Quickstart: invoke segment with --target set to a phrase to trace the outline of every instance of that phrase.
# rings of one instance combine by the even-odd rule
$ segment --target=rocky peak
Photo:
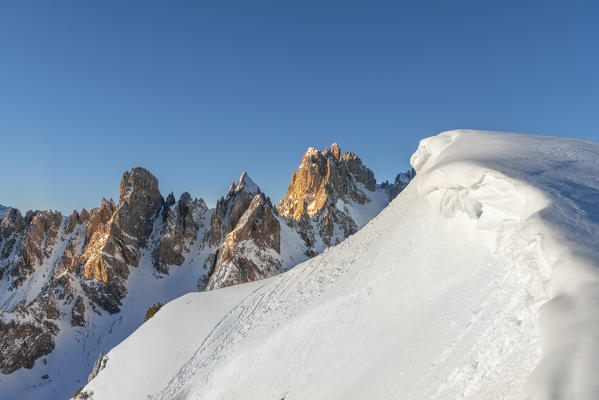
[[[244,191],[255,194],[260,192],[259,188],[249,176],[245,170],[241,175],[235,187],[234,192],[239,192]]]
[[[86,280],[95,282],[83,282],[82,286],[90,297],[103,308],[112,313],[118,311],[122,300],[126,294],[125,282],[129,275],[129,267],[137,267],[141,256],[141,250],[146,247],[147,241],[153,229],[153,223],[164,203],[164,200],[158,189],[158,180],[146,169],[138,167],[123,174],[120,186],[119,203],[115,206],[112,201],[103,200],[100,208],[90,216],[90,221],[87,227],[87,248],[82,257],[84,264],[83,272]]]
[[[376,188],[376,181],[373,172],[364,165],[359,157],[355,153],[351,152],[346,152],[343,157],[343,161],[349,171],[353,176],[357,182],[362,184],[367,189],[370,191],[374,191]]]
[[[335,143],[321,152],[313,148],[309,148],[304,155],[296,172],[292,174],[291,182],[284,198],[279,202],[278,209],[280,215],[293,220],[299,220],[305,215],[312,218],[326,206],[334,204],[338,198],[347,201],[352,200],[363,205],[368,199],[357,184],[361,184],[368,190],[373,192],[376,188],[376,183],[373,172],[365,167],[357,155],[349,152],[342,155],[340,147]]]
[[[262,279],[272,275],[278,271],[281,265],[280,246],[280,223],[277,217],[276,212],[271,202],[264,194],[259,192],[252,199],[248,206],[239,219],[234,229],[228,233],[223,243],[211,257],[207,259],[208,268],[211,272],[206,288],[211,289]]]
[[[18,210],[12,208],[4,217],[0,225],[0,254],[4,263],[0,263],[0,278],[7,275],[11,277],[11,287],[18,287],[35,269],[39,265],[52,254],[63,219],[61,214],[56,211],[29,211],[23,218]],[[8,257],[11,253],[15,257]]]
[[[340,161],[341,159],[341,150],[338,144],[337,143],[333,143],[331,146],[331,150],[330,148],[331,153],[336,160]]]
[[[128,201],[137,203],[150,202],[156,201],[159,197],[162,202],[162,197],[158,189],[158,182],[157,178],[144,168],[140,167],[135,167],[129,171],[125,171],[123,174],[120,185],[119,198],[119,204]]]
[[[165,201],[165,208],[168,208],[174,204],[175,204],[175,197],[172,191],[167,197],[167,198]]]
[[[91,243],[93,234],[101,234],[100,230],[104,231],[106,229],[99,229],[105,225],[106,225],[112,216],[116,207],[113,201],[108,202],[103,197],[100,207],[87,212],[84,208],[80,214],[80,218],[85,218],[89,221],[86,228],[86,244]]]
[[[154,261],[156,269],[160,272],[168,273],[168,265],[180,265],[184,262],[185,258],[184,254],[189,252],[197,239],[200,229],[204,227],[204,217],[208,209],[203,199],[192,199],[188,192],[184,192],[176,204],[169,205],[172,194],[167,198],[166,207],[163,213],[164,225],[159,244],[154,253]]]
[[[216,208],[211,220],[211,228],[207,235],[206,239],[210,245],[216,246],[222,242],[228,233],[234,229],[241,216],[248,207],[255,195],[261,193],[260,189],[251,179],[248,174],[244,171],[237,182],[233,182],[227,193],[226,197],[222,197],[217,202]]]
[[[3,229],[10,229],[11,232],[23,230],[25,226],[25,221],[22,215],[18,209],[10,208],[0,221],[0,236]]]

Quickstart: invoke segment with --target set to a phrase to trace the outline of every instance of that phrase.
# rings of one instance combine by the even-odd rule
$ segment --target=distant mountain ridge
[[[211,210],[202,199],[193,199],[189,193],[183,193],[177,201],[172,193],[164,198],[158,189],[158,180],[146,169],[138,167],[124,173],[121,179],[118,202],[104,199],[99,207],[89,211],[82,209],[67,216],[55,211],[28,211],[24,216],[16,209],[8,209],[0,221],[0,356],[0,390],[18,395],[29,389],[23,382],[34,380],[35,375],[49,375],[52,380],[41,382],[54,390],[76,389],[74,378],[82,376],[81,372],[62,372],[57,376],[61,359],[82,353],[75,363],[80,369],[89,372],[99,354],[108,350],[129,335],[141,322],[146,308],[156,301],[165,302],[191,291],[208,290],[257,280],[280,273],[338,243],[355,232],[382,210],[408,182],[399,178],[392,184],[377,185],[373,174],[354,153],[342,154],[338,144],[321,151],[309,148],[292,178],[285,198],[276,207],[245,171]],[[46,398],[45,392],[36,388],[34,398]]]

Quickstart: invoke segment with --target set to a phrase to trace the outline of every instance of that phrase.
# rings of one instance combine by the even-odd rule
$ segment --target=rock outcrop
[[[373,192],[376,188],[376,183],[373,172],[365,167],[356,154],[348,152],[341,156],[341,151],[338,145],[334,143],[331,149],[327,148],[322,152],[313,148],[309,148],[304,155],[296,172],[292,173],[291,181],[284,198],[278,203],[278,209],[281,216],[298,221],[305,216],[313,217],[326,208],[330,209],[335,207],[336,200],[353,201],[359,204],[363,204],[370,201],[363,188]]]
[[[395,178],[393,184],[386,181],[381,184],[381,189],[388,190],[390,195],[390,199],[394,199],[409,183],[415,176],[417,174],[413,168],[408,171],[399,173]]]
[[[225,197],[221,197],[217,202],[215,211],[210,222],[210,230],[206,236],[205,240],[209,245],[214,246],[219,245],[232,230],[236,227],[237,223],[250,204],[256,194],[261,193],[259,188],[244,171],[237,182],[232,183]]]
[[[11,209],[2,220],[0,227],[0,253],[3,257],[0,261],[0,278],[6,276],[10,281],[11,287],[17,287],[31,275],[35,268],[43,263],[50,256],[55,245],[62,221],[62,215],[58,212],[29,211],[23,218],[17,209]]]
[[[336,244],[355,232],[363,223],[354,219],[353,215],[360,214],[360,208],[372,202],[377,192],[376,180],[371,170],[366,167],[355,153],[347,152],[343,155],[338,145],[335,143],[323,151],[309,148],[304,155],[296,172],[292,173],[291,182],[284,197],[278,204],[278,213],[290,221],[291,226],[298,230],[308,247],[307,254],[313,256],[327,247]],[[382,207],[374,207],[374,214],[369,219],[378,213]],[[388,192],[383,203],[388,202]]]
[[[258,191],[246,209],[237,221],[233,230],[227,234],[225,241],[216,251],[214,256],[208,260],[212,263],[210,277],[206,289],[212,289],[262,279],[274,275],[280,268],[282,261],[280,253],[280,223],[270,199],[266,198],[264,194]]]
[[[198,238],[199,231],[204,227],[204,217],[209,210],[203,199],[192,199],[190,194],[186,192],[181,195],[178,202],[174,204],[174,197],[172,193],[168,196],[165,208],[163,214],[164,226],[159,243],[155,250],[155,265],[157,270],[163,273],[168,273],[168,265],[181,265],[185,259],[185,254],[189,253]]]
[[[138,267],[142,248],[146,247],[147,241],[153,229],[154,221],[162,207],[164,200],[158,189],[158,180],[144,168],[138,167],[124,173],[121,181],[118,204],[114,208],[112,203],[104,202],[97,215],[91,215],[87,233],[90,237],[86,252],[82,255],[84,280],[82,286],[90,298],[107,312],[114,313],[119,312],[121,303],[127,293],[126,282],[129,275],[129,267]],[[113,215],[104,223],[111,210]]]
[[[55,346],[54,338],[58,332],[58,322],[60,315],[59,311],[50,295],[46,294],[26,307],[19,305],[11,313],[0,313],[0,373],[9,374],[21,368],[32,368],[37,359],[52,352]]]
[[[237,182],[232,183],[226,195],[219,200],[211,220],[210,231],[206,234],[205,241],[207,245],[217,247],[206,259],[205,268],[208,272],[207,281],[198,283],[201,289],[212,289],[250,281],[272,275],[271,271],[276,271],[281,264],[280,249],[280,227],[275,210],[271,202],[244,171]]]

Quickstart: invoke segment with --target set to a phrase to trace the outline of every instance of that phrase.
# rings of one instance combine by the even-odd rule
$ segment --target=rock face
[[[88,383],[96,377],[101,370],[105,368],[108,361],[108,359],[104,353],[101,353],[95,363],[88,377],[87,383],[88,381]]]
[[[404,189],[415,176],[417,174],[413,168],[406,172],[402,172],[397,175],[393,183],[386,181],[381,184],[381,188],[389,191],[390,198],[393,199]]]
[[[234,229],[228,233],[224,242],[208,261],[213,263],[207,289],[227,286],[261,279],[275,274],[279,269],[282,263],[280,245],[280,223],[270,200],[263,193],[257,192],[241,216],[236,222]]]
[[[0,245],[0,253],[2,257],[0,264],[0,277],[6,276],[11,282],[11,287],[17,287],[32,273],[37,266],[42,264],[51,254],[55,244],[62,220],[60,212],[53,212],[29,211],[23,218],[17,209],[11,209],[4,217],[0,226],[0,237],[2,241]]]
[[[230,187],[225,197],[221,197],[218,201],[210,223],[210,230],[205,240],[212,246],[220,244],[225,238],[236,226],[241,217],[246,210],[256,194],[261,193],[259,188],[244,171],[240,177],[237,183],[233,182]]]
[[[82,286],[90,298],[108,312],[113,313],[120,311],[120,306],[127,293],[126,282],[129,275],[129,266],[137,268],[140,258],[140,250],[146,247],[147,241],[152,232],[154,220],[162,207],[164,200],[158,189],[158,180],[145,169],[138,167],[124,173],[120,184],[119,203],[114,209],[111,204],[106,203],[101,207],[98,218],[97,225],[92,225],[91,235],[87,249],[82,258],[84,262]],[[112,214],[108,220],[103,223],[100,213],[106,217],[112,209]]]
[[[364,165],[355,153],[347,152],[343,155],[338,145],[334,143],[323,151],[309,148],[304,155],[296,172],[292,174],[291,182],[284,197],[278,204],[279,214],[290,221],[292,226],[297,229],[308,247],[307,254],[313,255],[321,251],[326,247],[336,244],[355,232],[363,223],[354,219],[353,215],[360,213],[360,208],[372,202],[376,196],[377,187],[373,172]],[[389,195],[387,190],[383,200],[384,206],[389,201]],[[375,206],[375,215],[383,208]]]
[[[414,175],[400,174],[392,184],[377,185],[373,174],[353,152],[343,153],[335,143],[323,151],[308,149],[292,179],[286,195],[276,208],[245,171],[213,208],[209,209],[204,201],[184,192],[177,202],[172,192],[165,200],[160,193],[157,179],[146,169],[138,167],[124,173],[120,182],[118,203],[104,198],[99,207],[89,210],[73,211],[68,217],[52,211],[29,211],[23,216],[16,208],[6,209],[0,219],[0,373],[9,374],[21,368],[41,368],[37,360],[44,356],[44,368],[60,370],[60,365],[50,366],[55,351],[69,352],[85,359],[91,369],[99,353],[108,351],[114,340],[106,339],[116,334],[121,341],[143,321],[143,313],[132,315],[158,301],[167,302],[192,290],[209,290],[264,278],[280,273],[333,245],[337,244],[373,218]],[[56,337],[61,329],[68,338],[57,341]],[[79,386],[74,382],[70,394]],[[4,394],[2,378],[0,392]]]
[[[348,152],[341,156],[341,150],[335,142],[331,147],[321,151],[311,148],[306,151],[296,172],[292,174],[291,182],[284,198],[279,202],[278,209],[281,216],[295,220],[301,220],[303,216],[313,217],[326,208],[334,208],[336,200],[354,201],[360,204],[367,203],[369,199],[364,193],[363,188],[373,192],[376,188],[376,183],[373,172],[365,167],[356,154]]]
[[[174,204],[174,197],[171,193],[167,199],[166,206],[163,213],[164,227],[159,244],[155,251],[155,265],[157,270],[164,273],[168,272],[168,265],[181,265],[185,259],[185,254],[191,252],[191,247],[195,244],[200,229],[204,227],[204,218],[208,209],[203,199],[192,199],[189,193],[185,192],[181,196],[178,202]]]
[[[281,265],[280,248],[280,225],[271,202],[244,171],[238,181],[231,184],[226,196],[219,200],[211,220],[210,229],[205,238],[206,245],[217,247],[208,257],[205,263],[205,268],[209,271],[209,280],[205,282],[199,282],[199,288],[212,289],[250,281],[272,275]]]
[[[7,375],[21,368],[32,368],[37,359],[53,351],[55,344],[54,337],[58,332],[58,321],[60,313],[50,295],[45,295],[33,302],[27,307],[19,305],[8,315],[4,314],[0,315],[0,359],[0,372]]]

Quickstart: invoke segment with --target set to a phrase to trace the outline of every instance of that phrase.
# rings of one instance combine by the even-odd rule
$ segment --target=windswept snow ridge
[[[595,367],[599,357],[599,213],[599,143],[514,134],[460,130],[448,132],[423,140],[411,161],[418,175],[398,197],[365,227],[339,245],[281,275],[269,279],[209,292],[186,295],[166,305],[147,323],[109,353],[106,367],[83,390],[95,400],[119,398],[144,399],[396,399],[594,399],[599,391],[599,375]]]

